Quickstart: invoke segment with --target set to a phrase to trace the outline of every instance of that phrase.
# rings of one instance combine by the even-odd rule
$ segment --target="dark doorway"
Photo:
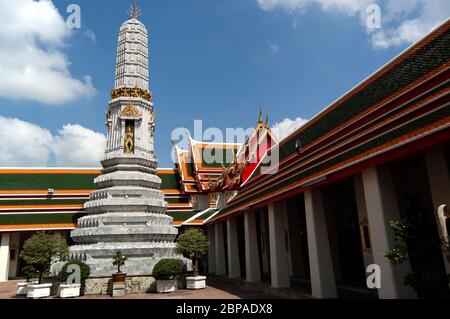
[[[401,218],[406,221],[410,228],[410,237],[407,241],[408,253],[410,260],[413,273],[408,276],[408,282],[412,282],[416,288],[419,298],[450,298],[445,269],[433,206],[429,187],[425,161],[422,157],[397,163],[391,167],[391,170],[398,202]]]
[[[246,278],[246,265],[245,244],[245,236],[244,221],[244,217],[241,213],[236,219],[237,230],[238,240],[239,255],[240,269],[241,278]]]
[[[294,199],[294,203],[296,210],[297,223],[294,226],[299,238],[300,242],[301,256],[301,260],[302,266],[300,272],[300,277],[304,279],[310,279],[310,267],[309,258],[308,243],[306,221],[306,213],[305,208],[304,195],[302,194]]]
[[[267,207],[255,212],[255,217],[257,238],[258,246],[259,264],[260,268],[261,278],[263,282],[271,282],[270,267],[270,255],[268,223],[268,216]]]
[[[288,244],[291,264],[291,280],[296,279],[303,279],[310,280],[309,267],[308,244],[307,238],[305,204],[303,194],[299,195],[299,196],[292,198],[287,201],[287,224],[289,236]]]
[[[224,243],[224,248],[225,262],[226,274],[228,277],[229,272],[228,265],[228,248],[227,227],[227,223],[225,222],[223,223],[222,224],[223,233]]]
[[[323,195],[327,219],[327,225],[336,278],[337,283],[354,286],[361,288],[366,288],[366,282],[364,260],[361,246],[359,221],[354,188],[352,178],[330,186],[325,189]]]

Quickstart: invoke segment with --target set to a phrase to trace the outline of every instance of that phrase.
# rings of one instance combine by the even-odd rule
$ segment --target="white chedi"
[[[177,229],[172,226],[172,218],[166,214],[168,204],[164,199],[164,193],[160,190],[161,180],[156,174],[157,160],[154,154],[153,144],[154,118],[154,106],[148,90],[148,41],[147,30],[141,22],[134,17],[124,23],[120,29],[117,54],[115,88],[117,94],[112,96],[107,114],[107,145],[104,159],[101,163],[103,168],[102,174],[95,179],[96,190],[91,192],[89,201],[85,203],[86,216],[79,219],[77,228],[70,233],[76,245],[70,248],[70,257],[82,260],[90,266],[90,277],[107,277],[117,271],[112,264],[112,258],[118,250],[129,258],[122,270],[129,276],[150,275],[155,264],[162,258],[183,258],[175,253],[176,245],[174,241],[178,233]],[[128,91],[140,93],[135,95],[123,94]]]

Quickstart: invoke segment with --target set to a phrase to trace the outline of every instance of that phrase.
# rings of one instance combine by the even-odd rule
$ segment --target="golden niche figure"
[[[134,152],[134,134],[132,133],[131,126],[128,126],[128,127],[125,140],[125,153],[128,154],[133,154]]]

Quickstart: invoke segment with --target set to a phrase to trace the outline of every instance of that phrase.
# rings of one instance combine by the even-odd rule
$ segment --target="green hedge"
[[[60,282],[66,282],[68,278],[72,273],[73,272],[67,272],[67,269],[69,265],[76,265],[80,267],[80,277],[81,281],[83,281],[89,278],[90,272],[90,268],[88,265],[81,261],[77,260],[74,260],[67,262],[61,269],[60,273],[58,275]]]
[[[154,267],[152,273],[155,278],[161,280],[166,280],[173,279],[173,277],[177,275],[182,272],[183,272],[184,265],[182,261],[183,260],[175,259],[161,259]]]

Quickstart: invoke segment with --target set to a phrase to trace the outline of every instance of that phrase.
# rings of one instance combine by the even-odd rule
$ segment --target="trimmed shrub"
[[[154,266],[152,275],[158,280],[169,280],[174,278],[175,276],[183,271],[183,261],[178,259],[162,259]]]
[[[69,265],[75,265],[79,266],[80,270],[80,278],[81,282],[82,282],[89,278],[90,272],[90,268],[88,265],[81,261],[77,260],[72,260],[62,266],[60,273],[59,271],[58,277],[61,283],[63,283],[67,282],[68,278],[72,273],[73,272],[68,272],[67,269]]]

